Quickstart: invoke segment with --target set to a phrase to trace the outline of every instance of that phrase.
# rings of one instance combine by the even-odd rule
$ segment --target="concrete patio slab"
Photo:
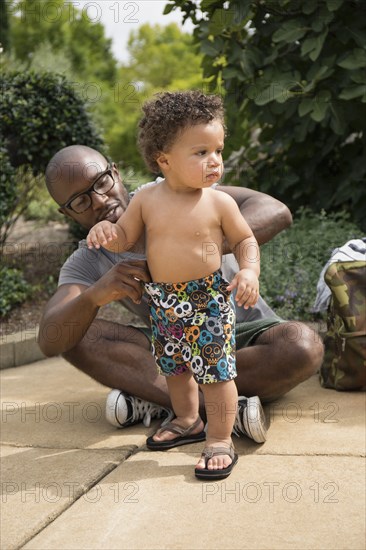
[[[1,513],[1,549],[9,550],[21,547],[24,543],[41,530],[65,510],[69,508],[73,502],[84,495],[90,489],[87,498],[92,499],[98,488],[95,484],[113,469],[131,453],[129,449],[122,449],[118,451],[87,451],[75,449],[66,450],[54,449],[39,449],[3,446],[1,450],[2,459],[1,476],[1,492],[2,496]]]
[[[338,392],[334,390],[325,389],[320,386],[318,376],[314,375],[304,383],[299,385],[277,401],[269,404],[264,407],[269,426],[267,442],[256,449],[258,454],[320,454],[330,454],[364,456],[366,447],[366,433],[365,429],[366,415],[366,394],[359,392]]]
[[[156,424],[147,430],[142,424],[123,430],[117,430],[106,422],[104,413],[106,397],[109,390],[73,367],[61,358],[53,358],[26,366],[6,370],[1,373],[2,395],[2,421],[1,442],[12,445],[51,447],[64,447],[66,441],[69,448],[114,448],[131,445],[141,446],[145,443],[146,436],[152,432]],[[259,454],[315,454],[364,455],[366,446],[365,422],[366,408],[366,397],[364,393],[338,392],[320,387],[316,374],[279,400],[264,407],[269,427],[269,438],[261,447],[249,441],[250,451]]]
[[[138,446],[145,443],[147,433],[152,432],[140,424],[134,428],[119,430],[108,424],[105,418],[106,395],[111,391],[76,369],[61,358],[54,358],[24,366],[1,371],[1,399],[2,419],[1,442],[10,445],[64,448],[112,449],[127,446]]]
[[[96,503],[81,499],[26,545],[26,549],[46,550],[53,548],[70,550],[83,548],[94,549],[188,549],[219,548],[227,550],[238,549],[300,549],[360,550],[364,548],[365,514],[365,496],[360,489],[364,481],[364,472],[360,458],[336,457],[242,456],[232,475],[226,481],[203,483],[193,477],[193,466],[199,453],[176,451],[165,453],[140,452],[118,467],[100,483],[101,497]]]
[[[315,376],[265,408],[270,427],[267,441],[261,446],[246,438],[234,438],[240,456],[239,462],[228,480],[202,484],[194,478],[193,468],[201,449],[201,444],[177,448],[167,452],[146,452],[145,437],[156,429],[157,421],[149,429],[140,424],[120,431],[109,425],[104,418],[105,400],[109,390],[58,358],[1,371],[3,468],[1,526],[2,548],[12,550],[17,548],[42,549],[183,549],[219,548],[225,549],[363,550],[365,537],[365,395],[360,393],[341,393],[323,389]]]

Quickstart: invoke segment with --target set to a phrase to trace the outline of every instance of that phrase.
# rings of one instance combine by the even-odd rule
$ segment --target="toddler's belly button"
[[[200,232],[198,230],[195,234],[195,236],[198,236],[196,237],[200,236]]]

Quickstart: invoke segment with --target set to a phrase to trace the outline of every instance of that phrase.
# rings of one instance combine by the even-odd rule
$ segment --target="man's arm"
[[[97,315],[99,307],[115,300],[119,300],[128,297],[136,302],[140,301],[142,294],[142,287],[140,281],[150,281],[145,261],[139,260],[117,264],[112,268],[95,283],[89,287],[81,284],[67,284],[61,285],[46,306],[40,324],[38,344],[45,355],[52,356],[66,352],[76,346],[81,340]]]
[[[217,186],[216,189],[229,194],[236,202],[243,216],[252,230],[256,239],[260,245],[269,241],[280,232],[291,225],[292,221],[292,216],[290,210],[281,202],[266,194],[246,188],[231,186]]]

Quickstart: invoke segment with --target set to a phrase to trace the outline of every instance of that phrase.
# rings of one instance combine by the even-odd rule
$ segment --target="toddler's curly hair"
[[[147,166],[154,173],[159,173],[160,169],[156,160],[161,152],[167,152],[181,132],[191,126],[218,120],[224,125],[224,110],[222,98],[216,95],[207,95],[199,91],[184,91],[182,92],[166,92],[155,94],[154,99],[146,102],[142,108],[144,115],[139,124],[138,145]]]

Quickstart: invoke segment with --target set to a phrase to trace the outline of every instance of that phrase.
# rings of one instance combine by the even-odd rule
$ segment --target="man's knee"
[[[303,323],[296,321],[289,321],[277,325],[261,334],[257,339],[257,343],[271,345],[273,348],[273,356],[280,357],[282,365],[296,365],[297,371],[302,370],[304,374],[310,376],[318,371],[323,359],[323,346],[322,341],[318,333]]]
[[[318,333],[304,323],[296,322],[288,322],[282,326],[287,351],[295,356],[299,366],[301,366],[306,371],[309,376],[316,373],[323,361],[324,349],[322,341]]]
[[[85,360],[90,352],[90,349],[84,341],[84,339],[71,349],[61,354],[63,358],[74,366],[83,370],[82,367],[85,363]]]
[[[86,361],[88,362],[92,358],[100,355],[101,351],[105,345],[108,338],[112,336],[112,332],[116,332],[116,326],[119,326],[103,320],[96,319],[93,322],[85,333],[82,339],[72,348],[63,353],[62,357],[75,366],[84,370],[83,366]]]
[[[147,335],[136,327],[123,325],[116,323],[100,319],[96,319],[90,326],[84,336],[76,346],[61,355],[66,359],[66,360],[78,368],[85,370],[84,363],[92,363],[97,359],[103,362],[107,356],[107,352],[111,350],[111,347],[120,353],[126,344],[132,344],[150,352],[151,344]]]

